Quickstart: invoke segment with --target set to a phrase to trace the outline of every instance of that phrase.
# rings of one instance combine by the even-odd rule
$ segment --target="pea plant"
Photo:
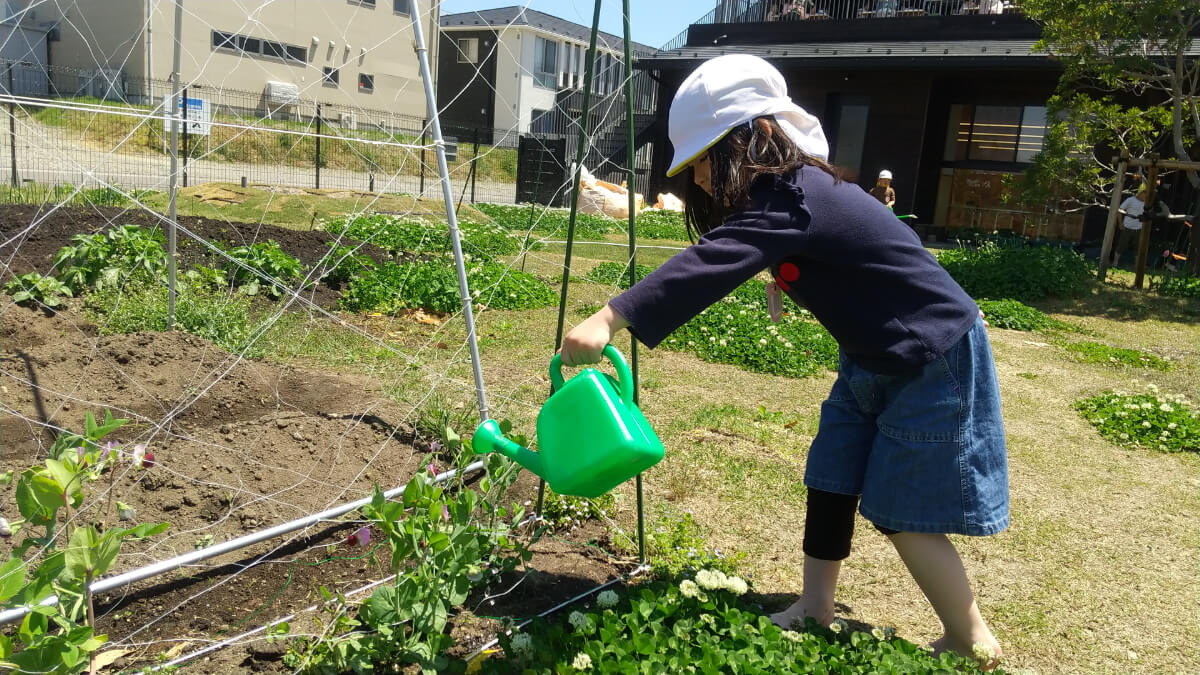
[[[125,541],[153,536],[167,529],[167,524],[142,524],[126,528],[104,528],[93,522],[82,522],[79,510],[85,500],[85,487],[125,461],[140,469],[154,465],[154,456],[139,445],[127,452],[117,443],[100,444],[100,440],[125,424],[126,419],[114,419],[108,412],[99,424],[90,412],[86,414],[84,434],[61,433],[43,464],[26,469],[18,477],[9,472],[0,477],[5,482],[15,482],[15,501],[22,519],[4,523],[0,531],[7,537],[23,535],[23,541],[12,548],[8,559],[0,568],[0,605],[7,609],[22,607],[30,609],[14,634],[0,636],[0,664],[24,672],[71,674],[89,669],[94,655],[106,641],[106,636],[95,634],[95,614],[90,582],[111,570]],[[38,554],[36,567],[25,558],[33,550]],[[53,604],[42,604],[52,595],[58,598]]]

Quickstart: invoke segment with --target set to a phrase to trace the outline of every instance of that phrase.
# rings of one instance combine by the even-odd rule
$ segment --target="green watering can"
[[[545,480],[559,494],[595,499],[659,462],[664,457],[664,447],[634,401],[632,374],[623,356],[610,344],[602,352],[613,363],[620,381],[589,367],[564,384],[560,356],[555,354],[550,365],[550,376],[555,392],[546,402],[539,413],[536,426],[539,452],[535,452],[505,438],[494,419],[480,425],[473,438],[474,453],[499,452]]]

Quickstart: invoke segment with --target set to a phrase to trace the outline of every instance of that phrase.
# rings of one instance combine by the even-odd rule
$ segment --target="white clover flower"
[[[603,609],[614,607],[618,603],[619,597],[616,592],[609,590],[605,590],[597,595],[596,602],[597,606]]]
[[[731,314],[726,314],[726,317],[724,317],[728,320],[732,320],[733,319],[733,315]]]
[[[532,655],[533,651],[532,636],[525,633],[520,633],[513,636],[510,642],[510,647],[517,656],[527,656]]]
[[[727,340],[725,339],[721,339],[719,342],[720,346],[727,346]]]
[[[1168,412],[1166,413],[1174,412],[1174,408],[1166,403],[1164,403],[1159,406],[1159,409],[1163,412]]]
[[[831,623],[829,627],[830,631],[834,633],[839,633],[848,628],[848,624],[844,619],[838,618]]]
[[[749,590],[748,585],[744,580],[736,576],[728,577],[726,585],[726,589],[735,595],[743,595]]]
[[[1171,430],[1175,430],[1177,427],[1177,423],[1172,422],[1170,423],[1169,423],[1167,428]]]
[[[681,582],[679,587],[682,595],[686,597],[693,598],[699,596],[699,588],[695,581],[688,579],[686,579]]]
[[[1129,435],[1128,433],[1122,432],[1120,436],[1122,440],[1127,440],[1129,439]]]
[[[572,662],[572,666],[577,670],[589,670],[592,666],[592,659],[585,653],[581,652],[577,654]]]
[[[972,646],[972,653],[975,659],[985,663],[990,662],[996,658],[996,652],[994,648],[980,643],[977,643]]]
[[[728,580],[725,574],[718,570],[701,570],[696,575],[696,583],[702,588],[706,590],[716,590],[723,589],[727,587]]]
[[[1143,421],[1142,426],[1145,428],[1151,428],[1152,424],[1148,421]]]
[[[1140,404],[1140,408],[1145,410],[1149,410],[1153,409],[1154,405],[1148,402],[1142,402],[1144,403]]]
[[[802,636],[798,632],[790,630],[785,630],[782,634],[784,638],[796,642],[802,641]]]
[[[886,639],[886,634],[880,627],[876,627],[871,629],[871,635],[877,640],[881,641]]]
[[[687,344],[689,345],[687,346],[694,346],[695,344],[695,342],[691,340],[689,340]]]
[[[759,344],[764,346],[767,344],[767,340],[765,338],[761,338],[759,341]]]
[[[576,611],[572,611],[568,618],[568,622],[577,630],[584,630],[588,623],[588,618],[582,612]]]

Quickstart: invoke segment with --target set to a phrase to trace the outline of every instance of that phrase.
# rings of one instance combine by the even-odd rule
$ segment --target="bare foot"
[[[810,602],[803,594],[800,599],[791,606],[783,611],[770,615],[770,620],[779,627],[785,630],[789,630],[797,623],[803,626],[806,618],[811,617],[820,625],[827,628],[834,621],[834,608],[831,604],[826,607],[809,606]],[[819,603],[811,603],[815,605]]]
[[[953,641],[947,634],[929,644],[933,649],[933,655],[937,658],[942,652],[950,651],[966,658],[974,659],[984,671],[991,671],[997,667],[1003,654],[999,644],[992,635],[988,635],[969,645],[965,642]]]

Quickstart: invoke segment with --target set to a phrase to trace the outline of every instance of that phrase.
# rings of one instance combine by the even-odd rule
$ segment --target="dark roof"
[[[519,6],[512,6],[503,8],[489,9],[442,15],[440,19],[440,27],[445,28],[457,28],[480,27],[500,28],[510,24],[531,26],[587,44],[590,40],[590,28],[582,25],[531,9]],[[623,38],[602,31],[598,33],[597,45],[618,52],[623,51]],[[654,54],[657,50],[645,44],[631,42],[631,49],[636,56],[643,57]]]
[[[877,42],[789,43],[749,45],[719,45],[687,46],[668,51],[661,51],[639,63],[641,68],[676,67],[730,53],[752,54],[772,61],[841,62],[851,60],[868,61],[882,66],[907,65],[916,61],[927,62],[950,62],[970,60],[1023,61],[1048,61],[1047,55],[1033,50],[1035,40],[973,40],[969,41]]]

